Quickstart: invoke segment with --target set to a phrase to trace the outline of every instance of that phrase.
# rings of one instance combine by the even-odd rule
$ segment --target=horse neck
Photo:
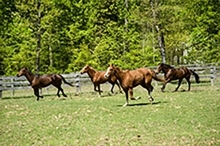
[[[168,69],[172,69],[172,67],[164,66],[162,68],[162,72],[166,73],[170,70]]]
[[[29,71],[25,74],[25,76],[29,82],[31,84],[35,76],[34,74]]]
[[[116,70],[114,74],[116,77],[117,78],[118,78],[121,83],[122,78],[123,79],[125,73],[121,70],[119,69],[117,70]]]
[[[90,68],[87,73],[88,73],[89,77],[92,78],[93,78],[95,74],[97,71],[92,68]]]
[[[170,68],[164,67],[166,68],[162,68],[162,72],[165,73],[167,73]]]

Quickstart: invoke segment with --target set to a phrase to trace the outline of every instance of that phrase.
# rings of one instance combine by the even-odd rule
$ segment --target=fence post
[[[80,80],[80,75],[78,73],[76,76],[76,81],[75,79],[76,85],[76,91],[75,95],[79,95],[80,91],[81,93]]]
[[[215,74],[216,67],[215,66],[211,66],[210,69],[210,75],[211,85],[214,86]]]
[[[13,97],[15,92],[14,87],[14,78],[12,76],[11,81],[11,85],[12,91],[12,95]]]
[[[2,82],[3,80],[0,76],[0,98],[2,98],[2,85],[3,83]]]

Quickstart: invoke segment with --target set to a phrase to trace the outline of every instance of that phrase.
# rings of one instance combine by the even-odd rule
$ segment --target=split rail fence
[[[213,86],[219,83],[220,81],[220,63],[218,63],[214,65],[187,65],[188,68],[191,69],[197,73],[200,77],[200,82],[203,83],[207,83]],[[14,95],[16,90],[18,90],[31,89],[30,84],[26,79],[24,76],[17,78],[19,77],[13,76],[1,76],[0,79],[0,99],[3,95],[3,92],[6,91],[10,90],[12,92],[12,96]],[[82,92],[81,89],[81,87],[87,85],[91,85],[91,83],[90,79],[87,74],[80,75],[79,73],[72,73],[68,74],[62,74],[68,82],[69,82],[75,86],[76,95]],[[193,76],[191,78],[192,83],[193,82],[195,82],[195,80]],[[54,86],[52,86],[48,86],[46,89],[50,90],[48,89]],[[156,67],[150,67],[148,68],[156,69]],[[68,85],[62,84],[64,87]],[[163,76],[163,74],[158,74],[161,76]]]

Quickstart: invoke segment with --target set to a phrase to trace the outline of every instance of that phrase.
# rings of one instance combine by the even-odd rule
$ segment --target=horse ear
[[[20,69],[24,69],[27,70],[27,67],[24,66]]]

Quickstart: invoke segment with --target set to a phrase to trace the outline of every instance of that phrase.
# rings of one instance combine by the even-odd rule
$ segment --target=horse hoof
[[[121,107],[129,106],[128,105],[130,104],[126,103]]]
[[[141,97],[139,96],[134,99],[138,100],[142,98]]]
[[[151,103],[155,100],[152,98],[149,99]]]

